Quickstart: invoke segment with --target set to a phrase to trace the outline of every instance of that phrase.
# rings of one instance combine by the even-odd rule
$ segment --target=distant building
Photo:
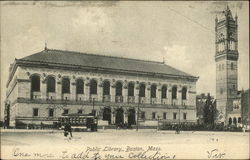
[[[206,96],[203,92],[202,94],[196,96],[196,103],[197,113],[196,111],[197,115],[197,123],[199,124],[203,124],[204,122],[204,109],[206,102],[208,99],[209,95],[211,99],[211,100],[214,104],[215,102],[214,96],[212,96],[211,97],[209,92]]]
[[[124,124],[135,125],[138,117],[140,125],[145,126],[156,126],[158,119],[165,122],[172,123],[184,122],[187,123],[196,123],[196,108],[195,104],[196,94],[196,82],[198,78],[173,68],[161,62],[147,61],[135,59],[97,55],[67,51],[49,49],[45,48],[43,51],[20,59],[15,59],[14,64],[10,66],[9,78],[7,84],[7,94],[5,116],[8,124],[14,127],[17,123],[28,124],[52,124],[57,122],[59,117],[63,114],[80,113],[88,114],[92,113],[97,116],[99,125],[115,125]]]
[[[243,124],[247,124],[250,125],[250,93],[249,95],[250,90],[249,89],[245,91],[242,91],[241,96],[241,119]]]

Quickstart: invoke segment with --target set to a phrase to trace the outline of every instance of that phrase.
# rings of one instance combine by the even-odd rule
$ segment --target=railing
[[[139,97],[139,103],[143,104],[144,103],[146,102],[146,98],[144,97]]]
[[[110,95],[103,95],[103,102],[110,102],[111,98]]]
[[[98,101],[98,95],[96,94],[90,94],[90,99],[89,99],[91,103],[93,100],[95,101]]]
[[[128,96],[128,103],[135,103],[135,96]]]
[[[56,99],[56,93],[54,92],[49,92],[46,94],[46,98],[47,100]]]
[[[123,102],[123,96],[116,96],[115,98],[115,102],[119,103]]]
[[[162,98],[161,103],[162,104],[168,104],[167,99],[166,98]]]
[[[76,94],[76,100],[79,101],[84,101],[84,94]]]
[[[150,104],[154,104],[157,103],[157,99],[155,98],[150,98]]]
[[[63,93],[62,96],[62,100],[70,100],[70,98],[71,94],[69,93]]]
[[[41,97],[41,92],[39,92],[33,91],[35,92],[31,92],[31,99],[40,99]]]

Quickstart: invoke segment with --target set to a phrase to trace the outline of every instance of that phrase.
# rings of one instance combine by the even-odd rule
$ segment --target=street
[[[15,156],[19,158],[31,158],[32,156],[25,157],[25,153],[29,154],[34,152],[45,153],[51,153],[52,157],[39,157],[42,158],[62,158],[62,152],[73,153],[77,153],[81,151],[100,151],[100,154],[113,152],[112,153],[124,152],[128,151],[131,155],[134,152],[145,151],[149,148],[154,150],[151,151],[167,152],[167,154],[174,155],[175,158],[248,158],[249,154],[249,133],[235,132],[198,132],[186,131],[176,135],[174,131],[160,131],[144,129],[137,132],[134,130],[100,130],[97,132],[73,132],[73,138],[70,139],[63,136],[63,132],[57,130],[53,131],[25,130],[16,130],[18,131],[7,130],[1,131],[2,158],[15,158]],[[112,159],[112,157],[104,158],[102,159]],[[20,154],[17,156],[14,154]]]

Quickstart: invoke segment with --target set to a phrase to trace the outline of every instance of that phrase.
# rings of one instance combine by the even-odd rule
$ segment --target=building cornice
[[[127,70],[123,70],[110,68],[106,68],[87,66],[71,65],[67,64],[57,63],[50,63],[38,61],[37,61],[18,60],[17,59],[17,64],[18,66],[35,67],[47,68],[54,69],[75,70],[73,71],[87,71],[99,73],[104,73],[102,72],[117,74],[123,74],[137,76],[147,76],[165,78],[172,78],[174,79],[179,78],[187,80],[196,82],[197,81],[199,77],[189,76],[178,75],[168,74],[163,74],[155,72],[156,73],[147,72],[135,71]]]

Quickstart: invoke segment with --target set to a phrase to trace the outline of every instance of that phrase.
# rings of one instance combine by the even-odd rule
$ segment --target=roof
[[[131,71],[141,72],[154,73],[165,74],[179,76],[183,76],[193,78],[198,78],[189,74],[174,68],[170,66],[160,62],[153,61],[149,61],[127,58],[110,56],[100,55],[70,51],[61,50],[47,49],[46,49],[42,51],[26,57],[25,57],[19,60],[24,61],[26,61],[46,63],[55,64],[60,64],[76,66],[91,67],[98,68],[111,69]]]

